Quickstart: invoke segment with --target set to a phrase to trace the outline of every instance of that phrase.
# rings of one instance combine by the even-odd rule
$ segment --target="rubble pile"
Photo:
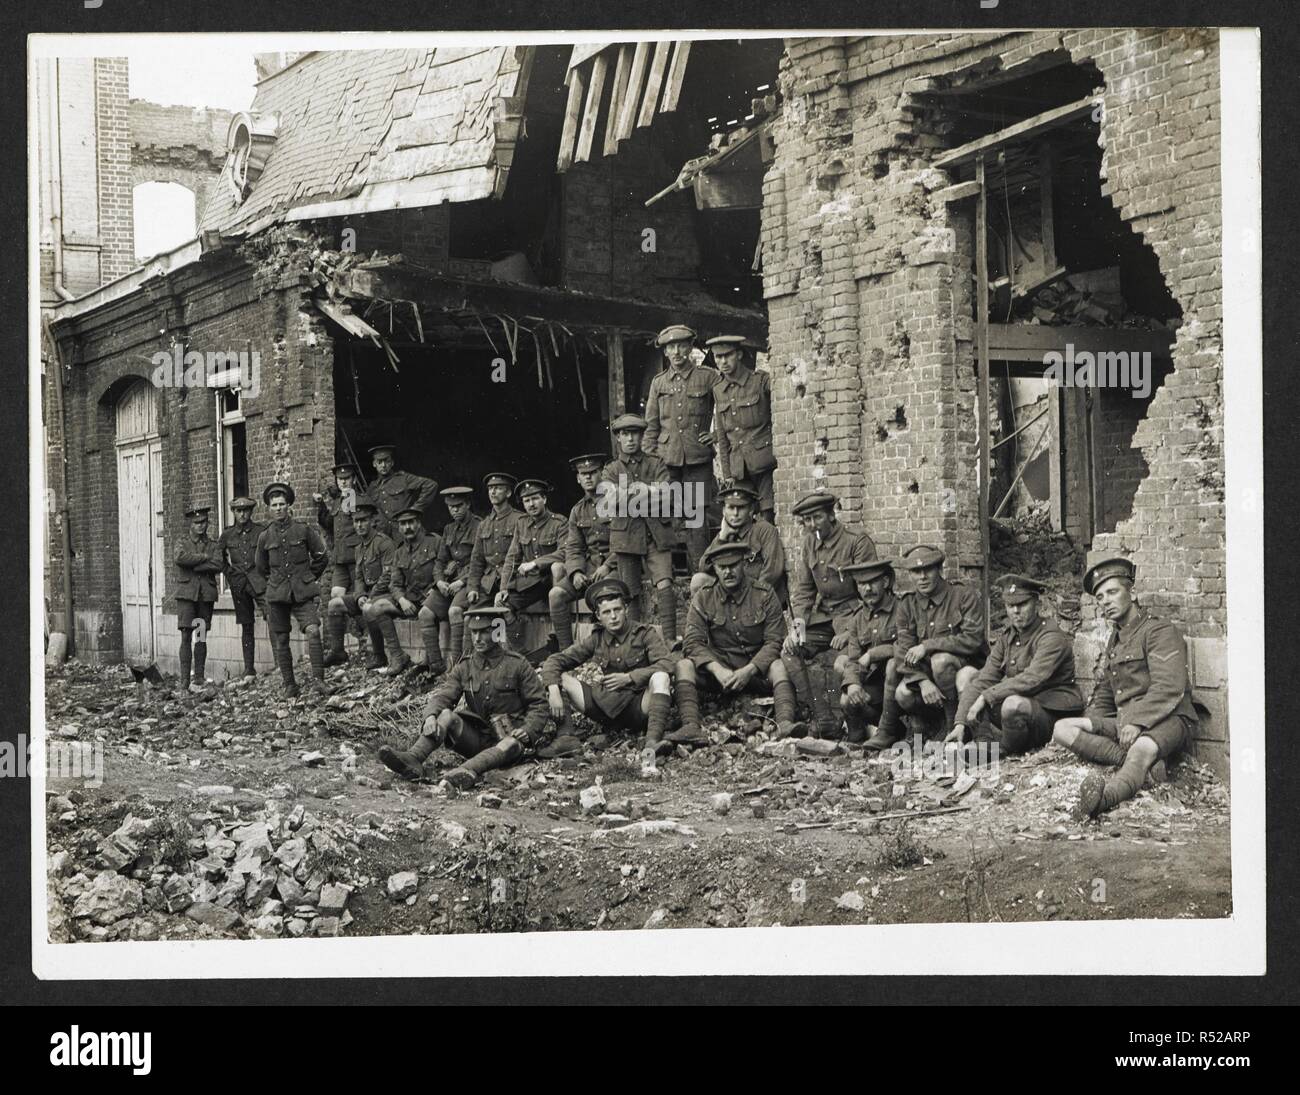
[[[1074,543],[1068,535],[1052,528],[1049,502],[1034,502],[1015,515],[990,520],[990,540],[991,572],[995,577],[1007,573],[1024,574],[1044,583],[1049,588],[1039,601],[1044,616],[1057,619],[1064,630],[1073,634],[1078,628],[1081,617],[1079,602],[1082,576],[1086,566],[1086,551]],[[1005,612],[998,598],[993,599],[998,602],[990,606],[991,626],[996,630],[1005,624]]]

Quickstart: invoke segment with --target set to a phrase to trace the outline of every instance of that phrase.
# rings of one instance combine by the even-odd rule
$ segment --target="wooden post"
[[[609,54],[602,52],[594,58],[590,87],[580,128],[575,159],[580,163],[589,161],[605,80]]]
[[[1049,436],[1048,442],[1049,464],[1050,518],[1053,531],[1063,531],[1065,485],[1062,466],[1062,445],[1063,431],[1061,419],[1062,411],[1060,394],[1061,388],[1052,382],[1048,387],[1048,408],[1047,416]]]
[[[609,330],[607,334],[607,352],[609,405],[610,439],[613,444],[612,422],[624,412],[626,405],[623,344],[623,333],[619,330]]]
[[[987,201],[984,156],[976,156],[975,166],[978,191],[975,232],[976,259],[977,357],[979,456],[978,482],[979,486],[979,515],[981,539],[983,608],[986,632],[989,626],[990,604],[989,564],[990,544],[989,515],[990,481],[990,448],[988,329]]]
[[[1045,276],[1057,269],[1054,232],[1054,206],[1053,175],[1054,163],[1051,143],[1043,140],[1038,147],[1040,170],[1040,206],[1043,253],[1043,269]]]
[[[572,165],[573,161],[580,117],[584,98],[585,81],[581,68],[571,68],[565,78],[569,88],[557,162],[557,171],[563,173]]]

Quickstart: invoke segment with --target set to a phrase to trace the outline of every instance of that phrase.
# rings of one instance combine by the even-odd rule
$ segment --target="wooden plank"
[[[1038,155],[1040,167],[1040,201],[1041,229],[1043,249],[1043,266],[1045,270],[1052,271],[1057,269],[1057,261],[1055,244],[1054,191],[1053,184],[1054,162],[1052,147],[1049,141],[1043,140],[1038,147]]]
[[[1095,536],[1103,530],[1105,509],[1105,478],[1103,462],[1103,426],[1101,420],[1101,389],[1089,389],[1083,392],[1087,407],[1087,427],[1088,449],[1087,474],[1089,482],[1089,498],[1091,506],[1091,518],[1086,539],[1086,546],[1090,547]]]
[[[1056,532],[1063,531],[1063,518],[1064,482],[1062,478],[1062,461],[1061,442],[1062,438],[1061,415],[1061,389],[1055,385],[1049,385],[1048,390],[1049,408],[1048,412],[1049,450],[1049,496],[1051,528]]]
[[[612,426],[613,421],[624,412],[626,405],[623,334],[618,330],[610,330],[607,334],[608,395],[609,401],[609,421],[611,425],[611,447],[613,443]]]
[[[572,165],[580,113],[584,96],[585,80],[581,69],[570,69],[568,76],[569,93],[566,107],[557,162],[557,172],[564,172]]]
[[[672,43],[664,40],[656,43],[643,100],[637,122],[638,127],[645,127],[651,124],[667,70]]]
[[[602,53],[597,55],[593,63],[590,87],[586,100],[577,147],[576,159],[579,163],[589,161],[605,80],[609,55]]]
[[[1150,331],[1134,328],[1122,328],[991,323],[989,327],[990,358],[996,360],[1032,362],[1043,366],[1043,355],[1052,351],[1065,354],[1069,345],[1076,354],[1085,351],[1092,353],[1151,353],[1153,358],[1170,359],[1174,335],[1167,331]]]
[[[729,172],[702,172],[694,179],[694,189],[697,208],[703,210],[761,209],[763,172],[757,170]]]
[[[573,46],[572,51],[568,65],[568,69],[572,70],[591,58],[599,55],[609,47],[612,43],[602,42],[600,43],[581,43]]]
[[[932,166],[940,168],[950,168],[976,159],[979,155],[1011,142],[1026,140],[1048,130],[1067,123],[1084,114],[1089,113],[1102,102],[1101,97],[1091,95],[1073,103],[1044,112],[1014,125],[958,147],[936,158]]]
[[[617,136],[618,121],[628,84],[633,50],[632,45],[621,45],[619,49],[605,128],[603,153],[607,156],[616,154],[618,141]]]
[[[951,203],[975,197],[979,194],[979,186],[973,181],[968,181],[944,188],[936,192],[934,196],[936,200],[942,203]]]
[[[617,133],[617,140],[622,141],[631,136],[644,84],[650,50],[650,42],[640,42],[635,45],[635,49],[627,87],[622,106]]]
[[[676,110],[680,97],[683,82],[691,47],[691,41],[680,41],[675,44],[673,60],[669,73],[660,112],[671,112]]]
[[[976,211],[976,247],[977,363],[979,452],[979,517],[980,525],[983,609],[986,633],[989,627],[990,611],[990,564],[989,506],[991,465],[989,446],[990,442],[989,321],[987,237],[988,229],[984,158],[982,154],[976,157],[976,182],[979,189]]]

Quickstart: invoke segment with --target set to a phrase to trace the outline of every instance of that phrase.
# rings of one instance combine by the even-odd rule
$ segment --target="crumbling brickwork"
[[[196,225],[201,221],[209,185],[221,172],[225,159],[228,133],[233,113],[220,109],[158,104],[142,100],[131,100],[129,104],[129,123],[131,146],[131,188],[146,182],[176,183],[189,189],[195,196]]]
[[[941,132],[930,132],[917,98],[935,78],[986,75],[1053,51],[1098,69],[1106,85],[1100,123],[1103,192],[1151,248],[1184,318],[1173,352],[1173,371],[1156,394],[1132,441],[1147,470],[1116,532],[1095,538],[1091,559],[1125,553],[1137,562],[1142,602],[1176,620],[1194,640],[1219,640],[1225,628],[1223,483],[1218,52],[1215,33],[1189,30],[1086,29],[979,36],[789,39],[780,75],[784,108],[775,132],[776,158],[764,182],[763,258],[775,400],[778,509],[783,513],[804,492],[824,486],[842,497],[848,518],[862,521],[886,554],[920,541],[938,544],[971,579],[980,575],[972,293],[972,203],[941,205],[931,195],[955,179],[931,164],[950,145]],[[1221,711],[1219,646],[1206,646],[1205,703]],[[1112,453],[1110,467],[1126,479],[1137,463]],[[1097,640],[1096,624],[1085,627],[1084,645]],[[1226,719],[1210,713],[1221,740]]]

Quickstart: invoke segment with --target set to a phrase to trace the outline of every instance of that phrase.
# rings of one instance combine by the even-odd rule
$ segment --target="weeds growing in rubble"
[[[962,878],[963,890],[963,902],[967,922],[980,922],[1001,921],[1001,917],[993,908],[987,892],[988,871],[1004,855],[1004,849],[996,843],[982,851],[976,847],[974,834],[969,834],[970,860]]]
[[[599,777],[602,783],[606,785],[624,782],[632,782],[640,779],[640,762],[625,751],[603,755],[593,768],[593,777]]]
[[[190,859],[189,841],[197,835],[188,815],[188,807],[182,801],[171,805],[159,819],[157,829],[159,862],[177,871],[183,871],[188,867]]]
[[[886,868],[901,869],[922,864],[930,850],[917,840],[907,820],[903,820],[883,831],[881,844],[877,854],[877,866]]]

